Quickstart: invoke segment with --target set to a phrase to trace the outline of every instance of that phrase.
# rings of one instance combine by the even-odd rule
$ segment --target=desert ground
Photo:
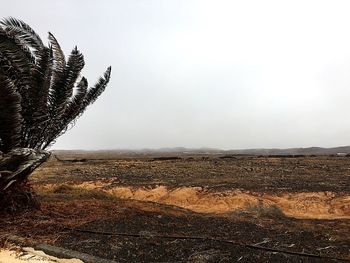
[[[49,160],[32,175],[30,180],[40,205],[40,209],[14,216],[10,215],[0,219],[2,243],[10,235],[22,236],[28,244],[45,243],[71,249],[118,262],[350,262],[350,158],[345,156],[259,156],[214,154],[206,155],[174,154],[153,154],[134,155],[88,152],[54,152]]]

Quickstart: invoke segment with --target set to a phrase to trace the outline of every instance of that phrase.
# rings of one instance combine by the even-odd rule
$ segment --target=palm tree
[[[28,25],[22,21],[14,18],[8,18],[0,21],[0,207],[5,206],[6,200],[11,199],[14,194],[22,191],[26,188],[28,175],[49,157],[49,153],[45,150],[54,143],[56,139],[75,123],[76,119],[81,116],[85,109],[97,99],[105,89],[110,79],[111,67],[99,78],[95,85],[89,88],[87,79],[80,74],[84,66],[84,57],[76,47],[71,52],[67,60],[56,38],[50,32],[48,36],[49,42],[48,46],[44,45],[38,34]]]

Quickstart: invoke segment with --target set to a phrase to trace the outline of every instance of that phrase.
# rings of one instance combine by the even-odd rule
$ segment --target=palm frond
[[[6,62],[7,66],[1,68],[2,72],[10,79],[13,81],[14,86],[21,96],[22,108],[24,112],[23,117],[25,121],[30,114],[27,114],[29,97],[28,94],[28,89],[30,85],[31,81],[31,67],[33,66],[32,62],[33,62],[26,51],[26,48],[13,37],[1,29],[0,30],[0,56],[2,61]]]
[[[53,143],[56,138],[65,133],[69,125],[70,124],[75,122],[79,116],[81,116],[89,105],[95,102],[100,95],[102,94],[106,87],[109,82],[111,74],[111,67],[108,67],[103,76],[99,78],[97,82],[94,86],[87,90],[87,80],[83,77],[77,87],[77,92],[70,102],[65,110],[66,110],[60,119],[61,122],[55,124],[53,130],[52,128],[48,134],[50,135],[45,137],[48,138],[43,145],[41,149],[45,149]]]
[[[3,19],[0,23],[1,27],[7,32],[15,36],[27,45],[33,48],[37,51],[41,50],[44,46],[42,41],[39,35],[27,24],[21,20],[11,17]]]
[[[87,93],[88,83],[87,78],[83,77],[82,78],[76,87],[76,93],[71,98],[63,114],[60,118],[60,122],[53,126],[48,137],[43,137],[46,141],[42,141],[41,144],[45,143],[45,148],[52,143],[55,139],[63,134],[67,131],[69,125],[82,113],[81,110],[83,107],[83,103]]]
[[[64,89],[66,90],[68,98],[72,97],[74,85],[79,77],[80,73],[83,68],[85,64],[84,57],[80,51],[79,51],[76,46],[72,51],[67,63],[65,71],[65,76]]]
[[[111,67],[108,67],[103,76],[104,77],[100,77],[96,84],[88,90],[87,94],[85,98],[84,103],[85,107],[95,102],[105,89],[107,85],[109,82],[111,74]]]
[[[71,53],[69,57],[68,61],[61,78],[56,82],[52,84],[52,88],[50,94],[50,111],[53,118],[55,118],[62,115],[69,100],[73,93],[74,85],[81,71],[84,66],[84,57],[77,48],[74,48]]]
[[[21,147],[27,147],[34,148],[41,139],[43,130],[47,125],[49,120],[48,107],[48,99],[51,82],[52,74],[52,63],[53,65],[52,48],[45,48],[40,51],[38,56],[38,60],[36,65],[32,73],[32,83],[28,91],[29,97],[29,105],[30,119],[26,120],[26,125],[27,139]]]
[[[51,47],[53,51],[53,58],[54,62],[53,67],[53,83],[55,83],[59,81],[63,76],[62,76],[64,72],[66,64],[66,61],[65,56],[58,42],[54,36],[54,35],[49,32],[49,40]]]
[[[21,96],[17,91],[12,81],[3,74],[0,73],[0,135],[1,143],[0,150],[5,153],[16,147],[20,146],[21,138],[22,119],[21,112]]]
[[[86,96],[88,87],[88,82],[86,78],[82,77],[76,88],[76,93],[72,98],[68,104],[64,114],[63,117],[65,125],[66,127],[69,123],[69,122],[76,118],[78,116],[83,105],[84,100]]]
[[[13,72],[11,73],[17,72],[16,81],[21,81],[28,80],[30,76],[30,72],[31,68],[34,64],[34,60],[27,46],[24,45],[20,42],[14,36],[10,35],[0,28],[0,50],[2,57],[8,61],[11,65]],[[25,82],[26,83],[21,83],[23,87],[23,85],[27,85],[29,83]]]
[[[52,75],[53,55],[52,49],[46,47],[41,50],[39,58],[36,64],[32,73],[32,78],[31,76],[32,81],[30,89],[28,90],[30,95],[31,99],[32,106],[36,108],[34,112],[39,113],[42,115],[42,113],[47,113],[48,109],[48,98],[51,82]]]
[[[30,53],[27,52],[27,48],[14,37],[10,35],[0,28],[0,58],[5,64],[5,66],[1,68],[2,74],[6,75],[6,78],[10,79],[13,83],[15,90],[20,94],[21,100],[20,100],[23,112],[22,116],[25,123],[31,118],[29,105],[30,99],[28,94],[28,90],[30,86],[31,82],[31,70],[33,66],[33,61],[31,57]],[[22,137],[23,142],[26,136],[26,129],[22,129]]]

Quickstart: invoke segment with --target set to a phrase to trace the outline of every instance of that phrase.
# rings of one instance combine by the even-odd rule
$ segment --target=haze
[[[11,0],[1,4],[1,17],[12,16],[23,20],[30,25],[46,40],[48,30],[55,35],[67,55],[76,44],[83,53],[87,62],[83,73],[92,85],[108,66],[112,65],[112,79],[105,92],[95,104],[90,107],[78,121],[75,127],[58,140],[53,149],[127,149],[174,147],[216,147],[221,149],[326,146],[350,145],[350,1],[205,1],[201,0],[167,1],[64,0],[56,1],[27,1]]]

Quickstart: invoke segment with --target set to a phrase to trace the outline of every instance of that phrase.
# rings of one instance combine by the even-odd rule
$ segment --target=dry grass
[[[69,200],[107,200],[112,201],[117,199],[117,198],[109,194],[104,191],[96,189],[88,189],[81,187],[62,184],[63,185],[54,186],[51,188],[41,189],[37,189],[37,194],[46,200],[50,199]]]

